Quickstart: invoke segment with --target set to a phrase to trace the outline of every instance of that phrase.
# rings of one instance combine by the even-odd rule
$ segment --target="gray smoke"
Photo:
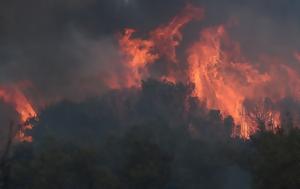
[[[86,97],[99,95],[106,90],[104,79],[111,73],[122,74],[122,64],[120,59],[116,37],[116,33],[120,32],[126,27],[136,28],[141,36],[157,26],[167,22],[179,11],[184,7],[187,1],[183,0],[116,0],[112,1],[104,0],[90,0],[86,1],[80,0],[73,1],[69,0],[30,0],[26,1],[8,0],[2,0],[0,6],[0,84],[15,83],[26,80],[32,82],[34,89],[30,89],[31,97],[48,102],[66,99],[79,100]],[[300,48],[300,26],[298,22],[300,2],[292,0],[286,1],[275,0],[271,2],[266,0],[260,1],[232,0],[234,1],[189,0],[193,4],[203,6],[206,10],[206,17],[203,22],[190,24],[183,32],[187,34],[177,53],[184,55],[184,50],[193,40],[198,39],[199,31],[204,27],[228,22],[235,19],[238,23],[231,27],[230,32],[233,38],[241,43],[242,50],[250,58],[256,60],[260,54],[269,53],[284,57],[289,57],[287,63],[294,64],[292,53]]]

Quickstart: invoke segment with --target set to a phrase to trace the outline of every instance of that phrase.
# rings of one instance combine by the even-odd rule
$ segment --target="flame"
[[[126,80],[125,85],[126,87],[139,86],[143,74],[147,74],[146,65],[152,63],[158,59],[159,55],[152,52],[153,47],[154,49],[154,42],[150,40],[136,39],[132,39],[132,35],[134,34],[135,30],[131,29],[126,29],[123,37],[119,40],[119,45],[120,43],[121,50],[125,56],[126,61],[126,65],[131,73],[129,73],[125,79]]]
[[[262,54],[256,62],[251,62],[244,56],[238,43],[230,39],[226,25],[219,25],[202,29],[200,33],[200,38],[191,45],[186,51],[186,58],[184,70],[180,69],[177,54],[177,50],[184,36],[181,32],[184,27],[190,22],[194,20],[199,21],[204,18],[204,8],[187,5],[183,10],[168,23],[160,26],[149,32],[147,38],[138,37],[138,32],[134,29],[127,28],[119,37],[118,41],[122,58],[122,73],[114,74],[109,74],[104,80],[110,88],[116,89],[121,88],[140,87],[142,79],[150,77],[150,72],[149,67],[162,59],[167,66],[167,72],[159,76],[159,80],[175,83],[184,78],[187,83],[194,83],[195,87],[193,95],[206,104],[207,108],[212,109],[219,109],[224,117],[229,115],[233,117],[236,125],[232,135],[244,138],[248,138],[259,129],[259,124],[263,122],[267,130],[275,130],[280,127],[281,117],[280,111],[274,104],[287,97],[291,97],[295,100],[300,101],[300,76],[296,69],[279,57]],[[27,129],[31,129],[32,125],[26,123],[29,119],[37,116],[36,110],[31,103],[22,92],[16,87],[8,87],[0,86],[0,98],[5,102],[13,105],[20,118],[20,121],[23,125],[16,137],[21,141],[32,141],[31,137],[24,134]],[[295,60],[300,61],[300,52],[296,51],[293,54]],[[177,77],[179,72],[182,78]],[[29,85],[25,81],[24,85]]]
[[[235,122],[241,126],[241,135],[244,137],[248,137],[249,133],[249,122],[242,115],[244,111],[243,103],[245,99],[254,96],[254,89],[260,84],[269,81],[270,79],[269,75],[265,74],[261,74],[249,64],[242,62],[238,62],[234,61],[237,59],[244,60],[239,54],[237,49],[237,54],[232,58],[228,52],[222,51],[222,41],[226,41],[227,37],[224,25],[207,29],[201,32],[201,37],[200,41],[194,44],[188,51],[188,61],[189,67],[188,72],[189,80],[195,84],[195,90],[194,95],[205,100],[208,108],[219,109],[226,115],[230,115],[234,118]]]
[[[127,75],[125,79],[125,84],[121,87],[126,87],[139,86],[143,76],[149,76],[147,65],[155,63],[154,62],[161,58],[163,58],[172,63],[177,63],[176,48],[179,44],[182,38],[180,31],[184,26],[192,20],[195,19],[197,20],[202,19],[204,10],[202,8],[194,7],[188,4],[183,11],[177,16],[173,18],[169,24],[160,26],[149,34],[149,39],[132,38],[136,31],[132,29],[125,29],[124,35],[119,38],[119,43],[121,50],[121,52],[125,57],[124,65],[125,64],[129,73]],[[174,81],[171,70],[169,74],[161,79],[166,79],[172,81]],[[114,88],[117,86],[114,78],[112,83],[114,83]]]
[[[0,98],[6,103],[13,105],[16,111],[19,115],[21,126],[20,130],[17,133],[16,138],[20,141],[24,142],[25,141],[29,142],[33,141],[31,136],[26,136],[24,132],[28,130],[32,129],[32,125],[25,123],[31,118],[33,118],[37,116],[37,114],[30,102],[21,91],[14,87],[5,87],[1,86],[0,89]]]
[[[250,110],[245,104],[245,100],[249,100],[259,106],[263,104],[262,99],[268,98],[273,102],[277,102],[282,99],[289,96],[299,100],[300,95],[299,91],[300,78],[298,73],[284,62],[275,58],[265,57],[259,65],[264,65],[264,70],[255,64],[248,61],[242,55],[238,44],[231,41],[228,36],[224,25],[221,26],[209,28],[202,31],[200,39],[187,51],[189,68],[188,73],[189,80],[195,84],[195,90],[194,95],[205,101],[208,108],[219,109],[225,115],[231,115],[234,119],[236,124],[240,126],[240,133],[232,133],[238,134],[242,137],[247,138],[257,130],[257,120],[264,120],[266,127],[272,124],[271,130],[275,130],[280,124],[280,112],[274,108],[258,108]],[[229,51],[226,49],[234,49]]]
[[[186,52],[187,58],[186,62],[187,68],[183,71],[178,71],[186,78],[186,82],[194,83],[195,85],[193,96],[206,103],[207,108],[214,109],[219,109],[223,115],[231,115],[234,119],[236,127],[232,134],[247,138],[259,129],[259,122],[263,121],[268,130],[274,130],[278,128],[280,124],[280,110],[275,107],[264,105],[266,99],[275,104],[286,97],[292,97],[293,99],[300,100],[300,74],[290,65],[279,57],[264,55],[259,55],[258,62],[251,62],[243,55],[239,44],[231,40],[228,33],[225,24],[213,27],[205,28],[200,33],[200,39],[190,46]],[[150,32],[148,39],[135,38],[136,31],[132,29],[126,29],[123,35],[120,37],[119,42],[121,52],[124,57],[124,64],[128,72],[123,80],[125,84],[121,85],[116,76],[108,82],[114,87],[139,87],[142,79],[151,76],[147,67],[161,59],[174,66],[178,64],[176,50],[183,38],[181,31],[186,24],[193,20],[202,20],[204,11],[202,8],[187,5],[179,15],[175,17],[167,24],[159,27]],[[173,68],[168,68],[167,73],[158,79],[166,81],[176,83],[179,79],[176,75],[177,70]],[[300,62],[300,53],[294,53],[294,58]],[[247,101],[251,102],[255,108],[249,108]]]

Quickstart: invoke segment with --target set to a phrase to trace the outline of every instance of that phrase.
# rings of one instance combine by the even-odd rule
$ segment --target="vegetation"
[[[226,189],[243,188],[264,189],[268,188],[277,189],[300,189],[300,131],[295,129],[273,133],[263,129],[248,140],[234,139],[230,135],[234,123],[231,117],[223,117],[218,110],[206,110],[199,101],[190,97],[192,86],[186,86],[179,84],[162,83],[152,80],[144,82],[142,91],[115,91],[98,99],[91,99],[82,103],[63,102],[47,109],[41,113],[39,121],[34,123],[35,126],[31,134],[34,139],[32,143],[22,143],[6,146],[8,150],[3,160],[5,166],[1,166],[1,187],[7,189],[136,189]]]

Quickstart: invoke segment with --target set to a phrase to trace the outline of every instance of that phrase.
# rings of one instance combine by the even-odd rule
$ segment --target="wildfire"
[[[247,60],[242,54],[238,43],[231,40],[224,25],[220,25],[213,27],[205,28],[200,33],[200,39],[189,47],[186,52],[187,58],[186,64],[187,69],[180,72],[185,75],[186,82],[191,82],[195,84],[194,96],[198,97],[201,101],[205,102],[208,108],[217,109],[221,110],[223,115],[231,115],[234,119],[236,125],[238,125],[233,134],[247,138],[259,129],[258,124],[263,121],[267,128],[272,129],[277,128],[280,124],[280,112],[276,107],[264,106],[265,99],[269,99],[271,102],[275,103],[286,97],[292,97],[298,100],[300,96],[300,74],[279,58],[260,55],[260,63],[254,63]],[[126,87],[139,86],[142,78],[150,76],[148,66],[162,59],[166,62],[178,64],[176,49],[180,44],[183,37],[180,30],[188,23],[192,20],[201,20],[204,12],[202,8],[195,7],[188,5],[180,14],[171,20],[169,24],[163,25],[150,32],[148,39],[135,38],[134,35],[136,31],[132,29],[126,29],[124,35],[120,37],[119,42],[121,51],[125,58],[124,64],[127,66],[129,72],[126,77],[126,84],[117,87]],[[176,70],[168,69],[168,72],[159,79],[175,82],[179,81],[175,74]],[[295,53],[294,56],[300,62],[300,57],[299,53]],[[255,108],[251,108],[246,102],[252,102]],[[114,87],[116,83],[114,79]]]
[[[244,114],[245,109],[244,102],[247,99],[256,99],[257,95],[257,91],[261,85],[270,81],[271,79],[270,75],[266,73],[261,73],[251,64],[247,63],[239,53],[239,49],[237,45],[230,42],[226,33],[224,26],[219,26],[217,27],[209,28],[202,31],[199,42],[195,43],[188,51],[188,65],[189,63],[188,74],[189,80],[195,84],[195,95],[206,102],[208,108],[220,109],[224,115],[231,115],[235,121],[241,128],[240,133],[242,137],[248,137],[254,127],[252,124]],[[233,52],[229,52],[222,49],[223,45],[235,50]]]
[[[180,53],[185,55],[186,60],[182,62],[179,61],[177,51],[184,36],[181,31],[186,25],[192,21],[201,21],[204,17],[204,9],[200,7],[195,7],[191,5],[187,5],[184,9],[167,24],[161,25],[148,33],[148,37],[142,38],[138,36],[138,32],[134,29],[126,28],[124,33],[119,35],[119,39],[120,53],[122,57],[122,73],[114,74],[107,73],[107,77],[104,79],[108,86],[113,89],[120,88],[140,87],[141,81],[145,78],[151,77],[172,83],[182,81],[194,84],[195,88],[193,92],[193,97],[196,97],[207,106],[208,109],[219,109],[224,116],[232,116],[236,126],[233,132],[233,136],[238,136],[246,138],[260,129],[260,125],[264,125],[265,129],[274,130],[280,126],[281,120],[281,114],[280,109],[275,105],[282,100],[288,97],[298,101],[300,100],[300,76],[297,70],[292,66],[299,67],[287,63],[279,57],[271,56],[264,54],[259,54],[257,62],[252,62],[245,57],[242,52],[239,44],[231,39],[228,30],[227,26],[222,24],[201,29],[199,38],[191,44],[187,49]],[[32,141],[31,137],[24,134],[26,130],[32,129],[32,125],[28,124],[29,119],[37,116],[37,112],[31,103],[18,87],[8,87],[0,86],[0,99],[14,107],[19,116],[22,125],[16,137],[21,141]],[[164,72],[154,75],[150,67],[158,64],[164,66]],[[295,51],[292,55],[297,62],[300,62],[300,52]]]
[[[143,78],[148,76],[148,65],[153,63],[159,59],[163,58],[172,63],[177,63],[176,48],[179,44],[182,38],[180,31],[187,23],[194,19],[198,20],[202,19],[204,10],[202,8],[194,7],[188,4],[183,11],[179,15],[172,19],[169,24],[160,26],[149,34],[149,39],[132,38],[136,30],[130,29],[126,29],[123,36],[119,39],[119,43],[122,53],[126,59],[124,63],[128,69],[128,74],[125,80],[128,81],[124,84],[126,87],[139,86],[140,82]],[[169,73],[161,78],[167,80],[174,81],[174,77],[171,70],[169,70]]]
[[[0,99],[1,99],[6,103],[13,105],[14,106],[16,111],[19,115],[21,126],[18,132],[17,133],[16,138],[20,141],[25,141],[29,142],[33,141],[31,136],[26,136],[24,132],[28,130],[32,129],[32,125],[28,124],[27,121],[31,118],[33,118],[37,116],[37,114],[35,110],[29,101],[23,94],[21,91],[16,88],[12,87],[2,87],[4,86],[0,87]]]
[[[299,74],[283,61],[273,57],[266,57],[262,58],[260,64],[251,63],[242,55],[238,43],[232,42],[227,34],[225,26],[221,25],[216,27],[208,28],[203,30],[200,35],[200,40],[194,44],[187,50],[188,74],[188,79],[195,84],[195,89],[194,94],[206,102],[207,108],[220,109],[223,115],[231,115],[234,119],[236,124],[240,126],[240,130],[234,131],[233,135],[239,135],[242,137],[247,138],[257,130],[260,123],[263,122],[267,129],[274,130],[280,125],[280,113],[278,109],[270,106],[266,109],[264,99],[269,99],[271,104],[279,101],[286,97],[292,97],[298,100],[300,96],[299,90],[300,78]],[[249,108],[249,104],[245,103],[246,101],[251,102],[256,108]]]

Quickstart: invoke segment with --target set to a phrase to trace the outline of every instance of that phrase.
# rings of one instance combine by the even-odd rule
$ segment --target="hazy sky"
[[[137,28],[142,34],[159,25],[166,22],[187,4],[187,0],[46,0],[28,0],[24,1],[14,0],[1,0],[0,5],[0,84],[9,84],[27,80],[33,83],[32,95],[39,95],[47,99],[56,99],[61,97],[78,99],[88,95],[100,94],[105,88],[101,79],[109,72],[118,72],[118,48],[116,40],[116,34],[126,27]],[[295,51],[300,49],[300,11],[300,1],[296,0],[206,0],[188,0],[193,4],[203,6],[206,10],[206,19],[198,25],[189,26],[185,32],[190,32],[190,38],[198,39],[198,33],[202,27],[224,23],[231,19],[238,20],[237,24],[230,31],[233,38],[241,43],[242,48],[247,56],[254,58],[262,53],[277,54],[281,56],[289,56]]]

